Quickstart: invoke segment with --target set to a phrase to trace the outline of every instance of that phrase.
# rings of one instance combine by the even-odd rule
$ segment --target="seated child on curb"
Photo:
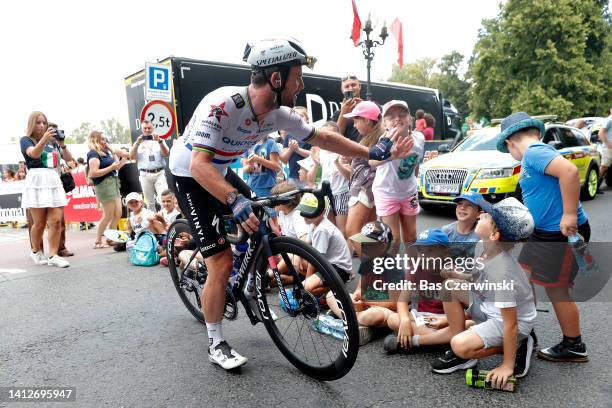
[[[161,204],[162,208],[158,214],[163,218],[166,225],[166,231],[174,221],[178,218],[180,218],[180,213],[175,206],[175,196],[172,190],[167,189],[162,192],[161,197]]]
[[[483,263],[474,284],[479,284],[484,287],[472,286],[468,312],[476,324],[466,331],[464,309],[469,305],[468,292],[454,290],[444,294],[444,308],[452,334],[451,347],[442,357],[432,362],[432,371],[443,374],[475,366],[478,359],[495,354],[503,353],[503,363],[488,373],[487,378],[496,389],[504,386],[510,376],[522,377],[527,374],[533,346],[533,339],[530,335],[536,316],[536,311],[530,284],[522,268],[512,256],[511,251],[516,242],[528,238],[532,232],[534,223],[528,209],[514,198],[507,198],[494,205],[483,201],[481,206],[486,213],[480,216],[476,229],[477,234],[482,238],[484,250],[481,256]],[[493,290],[483,284],[495,284],[498,290]],[[510,282],[510,288],[504,288]]]
[[[354,306],[359,325],[363,327],[380,328],[387,328],[387,318],[396,311],[396,302],[390,299],[387,292],[374,289],[371,281],[383,275],[373,275],[373,262],[375,257],[383,257],[389,253],[393,239],[391,228],[387,225],[379,221],[373,221],[364,225],[359,233],[348,238],[351,240],[360,243],[364,249],[362,262],[359,268],[359,281],[355,290],[350,296]],[[326,296],[327,304],[336,316],[340,318],[340,310],[331,291]],[[359,340],[361,345],[368,342]],[[360,329],[360,338],[363,333]]]
[[[128,232],[137,240],[139,235],[144,231],[148,231],[154,234],[158,241],[157,250],[160,256],[164,256],[164,250],[162,246],[163,240],[165,236],[165,231],[158,221],[156,223],[156,214],[148,209],[144,207],[142,196],[136,192],[131,192],[126,197],[127,206],[130,212],[129,215]]]
[[[443,282],[442,273],[450,257],[449,238],[442,229],[429,229],[421,232],[417,237],[417,241],[408,250],[408,254],[414,259],[423,262],[416,270],[409,267],[405,274],[405,281],[414,282],[419,291],[401,290],[397,304],[397,313],[393,313],[389,318],[387,323],[389,328],[395,332],[387,337],[384,342],[384,349],[390,354],[398,352],[404,353],[421,346],[431,346],[451,343],[452,334],[447,326],[447,322],[438,290],[432,288]],[[410,308],[411,293],[418,293],[418,301],[415,307]],[[420,286],[425,281],[432,289],[424,289]]]
[[[313,212],[318,206],[318,199],[312,194],[308,193],[303,196],[297,209],[309,227],[309,237],[312,247],[318,250],[334,267],[340,278],[345,282],[351,279],[352,271],[352,258],[343,235],[338,228],[325,217],[325,211],[313,218],[306,217],[307,212]],[[323,278],[313,265],[308,264],[306,274],[306,278],[303,282],[304,289],[316,295],[320,295],[328,291]]]

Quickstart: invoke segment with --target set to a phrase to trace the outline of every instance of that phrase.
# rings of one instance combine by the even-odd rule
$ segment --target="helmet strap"
[[[282,93],[285,88],[288,75],[288,70],[286,70],[285,76],[283,73],[283,69],[279,68],[278,72],[281,79],[280,86],[276,86],[272,84],[270,77],[266,75],[266,80],[271,88],[275,93],[276,109],[280,108],[282,99]]]

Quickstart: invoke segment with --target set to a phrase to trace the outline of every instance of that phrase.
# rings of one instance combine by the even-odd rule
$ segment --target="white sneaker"
[[[54,266],[62,268],[69,267],[70,265],[68,261],[61,257],[57,255],[54,256],[48,259],[48,266]]]
[[[39,265],[45,265],[49,262],[43,251],[39,251],[37,252],[31,252],[30,255],[31,258],[34,262],[35,263]]]
[[[210,347],[208,353],[209,361],[220,366],[225,369],[228,370],[234,369],[243,365],[249,360],[246,357],[242,356],[232,349],[226,341],[221,341],[215,348],[213,353],[211,355]]]

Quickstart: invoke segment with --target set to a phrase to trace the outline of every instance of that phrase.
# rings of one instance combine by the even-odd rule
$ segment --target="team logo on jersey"
[[[245,102],[242,96],[238,93],[231,96],[231,97],[237,109],[238,108],[239,109],[245,106]]]
[[[211,105],[211,109],[209,113],[208,117],[214,117],[216,118],[218,123],[220,123],[223,116],[227,117],[229,116],[225,110],[224,111],[225,103],[225,102],[217,106],[218,105]]]

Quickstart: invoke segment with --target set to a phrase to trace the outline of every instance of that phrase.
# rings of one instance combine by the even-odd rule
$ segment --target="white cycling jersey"
[[[169,159],[169,169],[174,176],[191,177],[190,166],[192,151],[205,152],[213,155],[212,164],[224,176],[231,162],[239,158],[247,150],[256,144],[270,133],[284,128],[293,136],[306,142],[312,139],[315,134],[315,128],[304,121],[298,113],[287,107],[281,107],[268,113],[262,121],[257,121],[248,93],[248,87],[222,87],[206,95],[199,104],[184,131],[182,141],[176,141],[172,147]]]

